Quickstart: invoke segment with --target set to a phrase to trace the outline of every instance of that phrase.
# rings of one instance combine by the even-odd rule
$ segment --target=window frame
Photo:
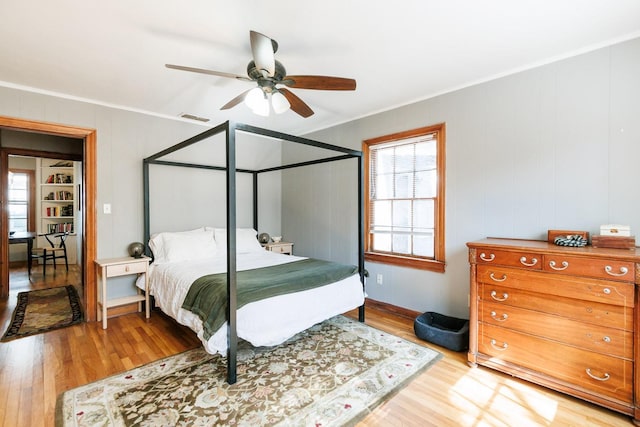
[[[35,170],[27,169],[9,168],[8,173],[25,174],[28,178],[28,185],[27,192],[28,190],[27,211],[27,230],[35,231],[36,221],[35,222],[36,210],[36,194]],[[7,222],[10,218],[8,206],[13,202],[7,197]],[[7,188],[7,193],[8,195],[9,188]]]
[[[365,204],[364,208],[365,234],[365,260],[370,261],[443,273],[445,269],[445,169],[446,159],[445,144],[446,140],[445,133],[445,123],[437,124],[369,139],[362,142],[364,161]],[[437,176],[436,193],[434,211],[434,258],[415,257],[384,252],[377,252],[372,249],[372,235],[370,231],[370,202],[371,147],[400,140],[424,136],[434,134],[437,150],[436,160]]]

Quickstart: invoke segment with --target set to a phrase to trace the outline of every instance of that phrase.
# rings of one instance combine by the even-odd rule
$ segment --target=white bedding
[[[317,323],[360,306],[364,303],[364,294],[358,273],[341,281],[309,290],[270,298],[248,304],[237,311],[237,329],[238,337],[247,340],[254,346],[270,346],[279,344],[297,333],[306,329]],[[164,312],[180,323],[194,330],[209,353],[226,355],[227,343],[227,322],[208,340],[204,340],[202,323],[198,316],[181,307],[189,288],[195,279],[207,274],[226,272],[226,253],[220,252],[214,256],[196,260],[164,263],[150,266],[149,272],[150,294],[154,296],[156,305]],[[286,263],[305,258],[262,250],[245,253],[239,253],[237,257],[237,271]],[[144,287],[144,281],[138,280],[138,286]]]

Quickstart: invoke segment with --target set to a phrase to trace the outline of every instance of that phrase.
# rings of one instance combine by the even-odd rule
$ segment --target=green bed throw
[[[327,261],[309,258],[284,264],[241,271],[237,272],[237,305],[238,309],[249,303],[275,296],[302,291],[318,287],[344,279],[358,272],[358,266],[340,264]],[[203,276],[194,281],[188,292],[182,307],[199,316],[203,323],[204,329],[204,337],[207,341],[226,321],[227,293],[227,272]]]

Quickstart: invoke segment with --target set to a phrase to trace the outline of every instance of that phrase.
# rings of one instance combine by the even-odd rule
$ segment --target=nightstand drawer
[[[285,242],[279,242],[277,243],[273,243],[267,244],[265,248],[269,251],[283,254],[287,254],[291,255],[292,251],[293,243]]]
[[[106,267],[107,271],[107,277],[113,277],[138,273],[143,273],[147,271],[146,264],[148,264],[148,260],[144,260],[136,263],[131,263],[115,265],[108,266]]]

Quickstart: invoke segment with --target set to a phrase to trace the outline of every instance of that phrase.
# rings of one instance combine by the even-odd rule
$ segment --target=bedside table
[[[294,244],[290,242],[273,242],[265,245],[266,250],[278,253],[292,255],[292,249]]]
[[[107,308],[138,302],[138,311],[141,311],[141,301],[145,302],[146,319],[150,317],[149,291],[148,270],[150,259],[149,257],[144,256],[140,258],[127,257],[95,260],[96,267],[96,281],[100,288],[98,294],[99,296],[97,317],[98,321],[102,320],[102,325],[103,329],[107,328]],[[136,287],[139,294],[135,295],[122,297],[109,300],[107,298],[107,278],[122,276],[133,274],[145,274],[145,292],[143,296],[140,289]]]

